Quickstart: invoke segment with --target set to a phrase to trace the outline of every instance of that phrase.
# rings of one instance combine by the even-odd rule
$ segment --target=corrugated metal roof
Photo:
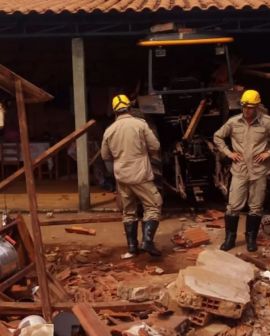
[[[0,0],[0,12],[7,14],[21,13],[22,14],[37,13],[42,14],[50,12],[53,13],[58,14],[66,12],[71,13],[86,12],[84,13],[101,12],[106,13],[114,11],[117,12],[127,12],[125,11],[141,12],[147,10],[152,11],[156,11],[160,9],[171,10],[177,8],[185,11],[189,11],[193,9],[197,9],[206,10],[211,8],[223,10],[225,9],[234,8],[238,10],[245,9],[258,9],[262,7],[270,8],[270,0],[30,0]]]

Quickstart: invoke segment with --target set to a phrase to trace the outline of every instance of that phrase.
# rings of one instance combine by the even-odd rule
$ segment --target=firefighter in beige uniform
[[[269,171],[270,143],[270,117],[260,112],[258,107],[261,101],[259,93],[254,90],[246,90],[241,97],[242,114],[230,118],[214,135],[214,141],[218,148],[233,161],[231,170],[232,178],[229,195],[229,199],[225,216],[225,240],[219,249],[227,251],[234,247],[236,238],[240,211],[248,200],[249,212],[246,219],[246,242],[248,251],[252,252],[257,250],[256,241],[260,225],[267,181],[267,175]],[[224,140],[226,137],[230,137],[232,145],[232,150],[229,149]]]
[[[114,160],[114,174],[118,184],[118,191],[120,195],[123,206],[123,221],[128,245],[128,249],[131,254],[138,254],[138,248],[137,232],[138,228],[137,207],[137,200],[141,201],[144,211],[142,227],[143,239],[141,249],[146,251],[153,256],[158,256],[162,253],[155,247],[153,240],[157,229],[158,228],[162,202],[162,198],[153,182],[154,177],[149,156],[159,150],[160,146],[159,142],[147,124],[143,119],[135,118],[129,113],[130,109],[130,100],[124,95],[117,95],[112,102],[113,109],[116,114],[116,120],[105,132],[103,138],[101,152],[103,160]]]

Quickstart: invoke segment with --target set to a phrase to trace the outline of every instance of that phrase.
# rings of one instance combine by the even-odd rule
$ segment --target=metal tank
[[[0,280],[16,272],[19,268],[19,261],[17,252],[15,248],[8,242],[0,238]]]

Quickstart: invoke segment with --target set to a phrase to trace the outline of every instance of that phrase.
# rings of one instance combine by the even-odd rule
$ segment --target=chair
[[[50,164],[48,161],[48,160],[44,162],[38,166],[38,177],[40,180],[44,178],[42,177],[48,177],[49,179],[53,179],[53,178],[57,180],[59,177],[59,167],[58,152],[56,155],[49,159],[50,160]],[[49,166],[52,165],[52,167]]]
[[[10,167],[8,166],[15,167],[17,171],[18,170],[20,166],[20,144],[18,143],[11,143],[5,142],[7,143],[1,143],[0,146],[0,157],[1,169],[2,179],[6,178],[5,177],[5,167]]]

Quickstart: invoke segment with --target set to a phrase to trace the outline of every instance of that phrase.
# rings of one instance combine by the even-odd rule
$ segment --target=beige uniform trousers
[[[242,178],[238,176],[233,176],[230,187],[229,197],[229,201],[227,207],[227,214],[238,215],[240,211],[244,208],[246,202],[248,202],[249,210],[249,214],[261,215],[263,210],[263,203],[265,198],[265,194],[267,182],[267,177],[263,176],[255,180],[250,181],[244,177]]]
[[[127,184],[118,182],[118,191],[120,195],[123,207],[123,222],[129,222],[137,220],[137,208],[138,200],[142,203],[144,211],[143,221],[155,220],[159,221],[160,217],[162,202],[162,198],[154,183],[152,181],[148,181],[140,184]]]

